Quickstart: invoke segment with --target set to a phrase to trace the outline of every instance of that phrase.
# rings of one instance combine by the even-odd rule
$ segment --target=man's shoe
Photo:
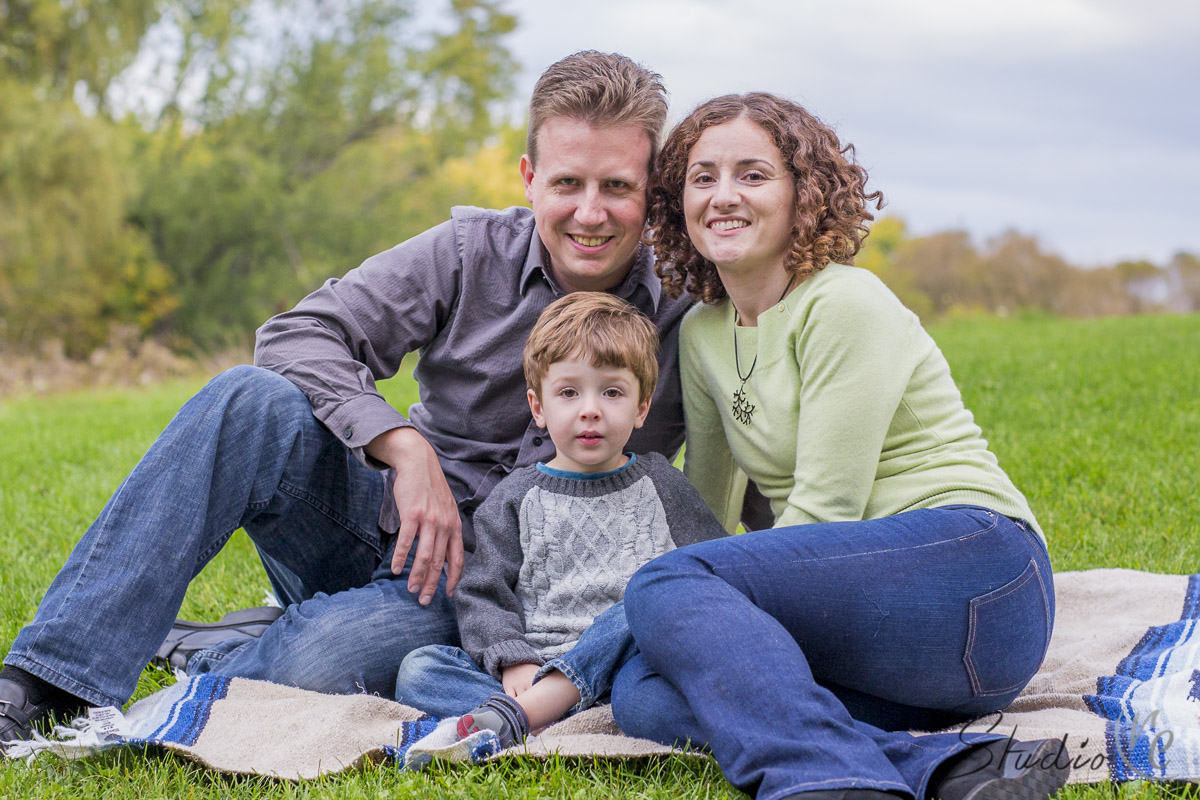
[[[1004,739],[976,746],[964,752],[950,762],[945,774],[931,782],[927,795],[938,800],[1046,800],[1066,784],[1070,771],[1070,757],[1063,742],[1056,740],[1019,741]]]
[[[0,742],[6,742],[31,739],[34,726],[39,726],[54,714],[61,719],[72,718],[82,712],[85,706],[68,707],[47,698],[39,702],[33,700],[30,691],[22,684],[8,678],[0,678]]]
[[[217,623],[203,623],[177,619],[151,663],[185,670],[189,657],[198,651],[231,639],[250,640],[260,638],[269,626],[285,612],[282,608],[265,606],[238,610],[227,614]]]

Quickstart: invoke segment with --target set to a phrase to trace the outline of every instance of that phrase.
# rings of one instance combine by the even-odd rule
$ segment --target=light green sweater
[[[685,472],[722,524],[732,532],[738,523],[748,474],[771,503],[777,527],[817,522],[874,519],[913,509],[958,504],[973,504],[1028,521],[1041,534],[1026,499],[1000,468],[953,381],[945,357],[917,319],[872,272],[833,263],[800,284],[785,299],[759,316],[757,326],[736,329],[742,375],[758,357],[744,391],[754,408],[750,425],[741,424],[732,413],[732,399],[740,384],[734,357],[734,308],[728,299],[714,306],[696,305],[685,318],[681,330],[681,362],[687,429]]]

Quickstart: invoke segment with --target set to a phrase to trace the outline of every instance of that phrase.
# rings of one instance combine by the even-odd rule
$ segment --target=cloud
[[[891,211],[906,217],[918,230],[959,223],[981,238],[1011,227],[1034,233],[1067,257],[1096,262],[1131,257],[1165,258],[1180,248],[1200,252],[1200,225],[1189,217],[1191,187],[1200,184],[1200,108],[1193,83],[1200,72],[1200,2],[1159,0],[1131,4],[1117,0],[1007,0],[1003,3],[968,3],[952,0],[842,0],[832,3],[745,0],[735,6],[713,0],[610,0],[599,14],[592,4],[524,0],[508,4],[521,18],[513,47],[525,65],[520,89],[526,98],[540,70],[572,51],[588,48],[623,52],[662,73],[672,96],[672,117],[677,119],[702,100],[721,93],[764,89],[801,101],[855,145],[875,184],[892,199]]]

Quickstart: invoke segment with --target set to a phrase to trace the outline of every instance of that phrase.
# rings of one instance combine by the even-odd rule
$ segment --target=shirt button
[[[352,427],[348,427],[343,431],[343,435],[345,439],[350,440],[353,436],[353,432],[354,432]]]
[[[532,438],[532,443],[536,446],[541,446],[543,443],[543,438],[540,436],[536,436]]]

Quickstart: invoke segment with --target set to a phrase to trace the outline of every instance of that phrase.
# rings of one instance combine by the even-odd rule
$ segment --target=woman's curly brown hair
[[[774,141],[795,178],[796,214],[786,268],[801,281],[833,261],[851,263],[868,231],[865,223],[875,218],[866,208],[870,201],[880,210],[884,203],[881,192],[865,193],[866,171],[854,161],[854,145],[842,146],[834,132],[800,105],[770,94],[757,92],[743,95],[726,95],[704,102],[672,130],[660,153],[650,188],[646,242],[654,246],[658,273],[668,294],[677,298],[685,289],[704,303],[715,303],[727,296],[714,265],[697,252],[688,237],[683,207],[683,193],[690,151],[706,129],[744,117],[758,124]]]

